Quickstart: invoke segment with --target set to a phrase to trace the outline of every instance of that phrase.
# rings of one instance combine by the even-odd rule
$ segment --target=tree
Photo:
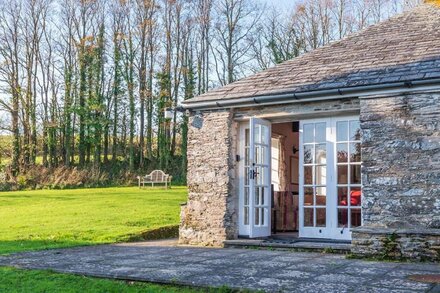
[[[360,29],[414,5],[418,0],[379,1],[375,0],[300,0],[291,12],[275,9],[269,14],[263,14],[267,9],[256,1],[246,0],[56,0],[18,0],[0,3],[0,135],[7,134],[11,141],[9,149],[3,153],[11,154],[11,168],[16,176],[38,162],[37,157],[42,156],[43,165],[54,168],[61,164],[83,168],[93,167],[106,170],[128,169],[132,172],[159,167],[182,175],[186,164],[188,117],[175,111],[172,117],[164,117],[166,108],[177,108],[181,101],[203,93],[215,86],[228,84],[238,79],[288,60]],[[109,162],[111,152],[113,164]]]
[[[251,46],[247,40],[255,31],[256,25],[261,16],[261,10],[254,2],[247,0],[219,0],[214,5],[216,14],[215,27],[216,33],[214,37],[216,41],[214,58],[216,67],[216,72],[221,85],[224,85],[233,82],[244,73],[242,68],[249,60],[247,55],[250,50]]]
[[[22,40],[20,36],[22,32],[20,27],[21,19],[21,14],[22,8],[20,3],[12,2],[14,3],[2,3],[0,15],[0,53],[3,61],[0,70],[2,81],[7,85],[3,92],[11,96],[11,101],[0,100],[2,107],[10,113],[11,117],[11,130],[13,139],[12,146],[12,158],[11,167],[13,175],[17,175],[20,170],[20,160],[21,154],[20,137],[19,120],[20,100],[22,100],[22,89],[20,83],[21,78],[19,68],[21,61],[19,57],[21,54],[21,45]]]

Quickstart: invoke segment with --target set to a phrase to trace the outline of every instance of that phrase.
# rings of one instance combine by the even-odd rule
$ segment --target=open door
[[[250,196],[249,201],[249,237],[253,238],[258,237],[266,237],[271,235],[271,148],[271,123],[265,120],[256,118],[251,118],[249,127],[250,131],[249,156],[250,158],[249,178],[249,191]]]

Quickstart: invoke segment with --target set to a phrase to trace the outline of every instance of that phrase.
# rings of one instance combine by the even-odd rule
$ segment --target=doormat
[[[408,278],[411,280],[419,282],[429,283],[433,283],[440,284],[440,275],[438,274],[419,274],[415,275],[410,275]]]

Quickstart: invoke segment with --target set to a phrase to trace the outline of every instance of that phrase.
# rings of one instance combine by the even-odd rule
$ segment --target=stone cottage
[[[181,210],[180,243],[196,245],[223,246],[225,240],[255,238],[260,239],[282,234],[299,239],[322,239],[351,242],[352,254],[374,255],[392,252],[396,257],[439,260],[440,253],[440,6],[426,2],[412,10],[366,29],[358,33],[249,77],[186,101],[183,106],[190,112],[190,123],[188,147],[188,174],[189,196],[187,204]]]

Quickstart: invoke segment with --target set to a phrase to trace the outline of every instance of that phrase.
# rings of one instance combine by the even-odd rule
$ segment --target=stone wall
[[[363,202],[362,206],[363,228],[353,231],[353,253],[358,254],[375,255],[384,253],[383,240],[394,238],[398,239],[400,252],[396,254],[406,258],[438,258],[439,253],[440,209],[440,93],[416,94],[388,97],[367,98],[361,100],[361,127],[363,132],[362,159]],[[414,251],[421,251],[419,256]],[[371,233],[375,230],[381,232]]]
[[[187,204],[181,207],[181,221],[179,233],[179,242],[183,244],[213,246],[222,246],[224,240],[238,238],[238,179],[238,170],[235,159],[237,145],[238,121],[246,120],[249,116],[254,116],[276,120],[282,117],[288,117],[286,121],[292,121],[304,118],[311,118],[319,116],[345,115],[359,112],[359,99],[347,99],[322,102],[312,102],[270,106],[261,106],[245,109],[210,111],[205,111],[191,114],[188,137],[188,183],[189,195]]]
[[[363,227],[355,230],[352,234],[353,238],[352,245],[352,253],[359,256],[370,257],[378,257],[386,259],[406,259],[424,261],[440,261],[440,230],[436,229],[395,229],[371,228]]]
[[[238,201],[234,187],[234,161],[231,155],[235,153],[235,139],[236,126],[232,119],[232,112],[227,110],[212,112],[206,112],[199,114],[195,114],[190,117],[190,124],[188,136],[188,186],[189,192],[187,205],[182,206],[179,242],[183,244],[214,246],[222,246],[224,240],[236,238],[238,232],[236,207]]]
[[[210,111],[192,115],[190,119],[188,150],[188,180],[189,196],[187,205],[183,206],[180,230],[180,243],[196,245],[222,246],[224,240],[238,238],[238,193],[236,189],[236,170],[235,155],[236,151],[237,123],[233,120],[255,115],[262,117],[266,115],[273,117],[275,113],[286,113],[278,116],[288,116],[289,112],[299,119],[308,118],[318,115],[340,115],[360,108],[361,127],[363,132],[362,152],[363,156],[362,178],[363,182],[363,226],[353,230],[353,254],[387,256],[399,258],[424,259],[439,260],[440,216],[440,93],[381,97],[371,97],[360,100],[338,101],[264,107],[249,109]]]

